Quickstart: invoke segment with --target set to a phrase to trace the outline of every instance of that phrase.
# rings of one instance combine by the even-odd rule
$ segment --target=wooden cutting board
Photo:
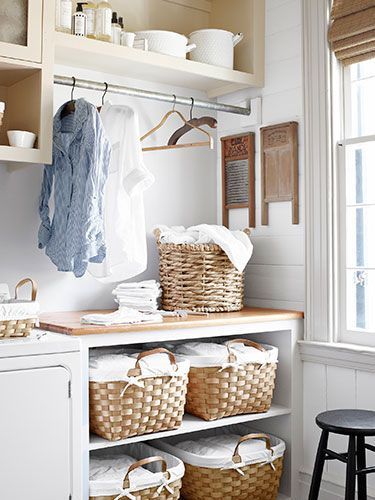
[[[46,330],[58,333],[77,336],[94,334],[123,333],[150,330],[167,330],[218,326],[234,324],[243,324],[260,322],[290,320],[303,318],[303,312],[282,310],[253,308],[244,308],[242,311],[230,313],[213,313],[206,316],[197,316],[193,315],[183,318],[168,317],[164,319],[162,323],[151,323],[132,325],[118,325],[105,327],[92,325],[82,325],[80,320],[83,315],[95,313],[100,313],[105,314],[113,311],[108,310],[46,313],[41,315],[40,320],[40,329]]]

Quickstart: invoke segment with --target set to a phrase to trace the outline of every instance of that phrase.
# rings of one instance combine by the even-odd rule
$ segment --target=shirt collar
[[[62,122],[61,113],[64,108],[66,103],[61,106],[57,112],[54,118],[54,128],[53,137],[54,145],[60,150],[65,153],[67,148],[68,149],[78,133],[82,128],[83,125],[86,121],[91,110],[95,110],[96,111],[95,107],[84,99],[80,98],[75,101],[75,111],[73,115],[73,120],[72,133],[70,136],[70,140],[67,147],[66,147],[61,139],[62,129]]]

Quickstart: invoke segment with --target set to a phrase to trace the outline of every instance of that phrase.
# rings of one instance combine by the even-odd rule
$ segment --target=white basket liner
[[[176,346],[175,353],[184,359],[188,360],[191,366],[198,368],[228,365],[228,350],[226,344],[220,344],[205,342],[191,342]],[[250,347],[243,344],[233,344],[230,348],[231,352],[236,355],[238,365],[256,363],[262,365],[268,363],[277,363],[278,357],[278,348],[269,345],[261,344],[267,351],[263,352],[253,347]]]
[[[124,493],[123,486],[123,481],[130,465],[135,462],[142,459],[156,456],[160,456],[166,460],[170,477],[168,484],[173,482],[183,477],[185,470],[183,462],[179,459],[166,452],[160,450],[143,443],[135,443],[127,446],[125,450],[120,449],[92,454],[90,464],[90,496],[109,496]],[[147,468],[139,468],[130,473],[130,488],[127,490],[129,493],[157,486],[162,486],[164,479],[164,474],[155,471],[160,470],[160,465],[157,463],[149,465]]]
[[[128,371],[135,368],[137,357],[139,353],[129,350],[121,352],[105,353],[101,352],[90,356],[90,364],[89,377],[90,381],[102,382],[119,381],[129,382],[134,379],[128,376]],[[140,366],[142,374],[139,379],[164,376],[187,376],[190,366],[189,361],[181,358],[176,359],[177,363],[177,371],[170,361],[168,355],[159,353],[143,358],[140,362]]]
[[[248,434],[261,432],[245,425],[238,425],[225,428],[215,429],[204,431],[194,435],[189,439],[179,436],[155,441],[155,445],[162,450],[174,455],[184,462],[193,466],[218,469],[236,469],[248,465],[260,463],[264,464],[268,464],[283,456],[286,448],[284,441],[270,434],[272,451],[267,450],[265,440],[253,440],[242,443],[239,448],[239,454],[242,459],[240,467],[232,461],[233,454],[240,437]]]
[[[25,319],[37,319],[40,309],[39,303],[35,301],[15,301],[14,300],[10,301],[0,302],[0,321],[13,321]]]

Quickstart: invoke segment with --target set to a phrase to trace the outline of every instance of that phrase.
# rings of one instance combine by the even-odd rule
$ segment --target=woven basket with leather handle
[[[194,466],[185,463],[185,474],[182,481],[182,495],[185,500],[251,500],[276,500],[278,496],[280,480],[283,468],[283,456],[274,460],[271,464],[257,463],[240,467],[241,475],[237,470],[231,469],[225,469],[209,468]],[[234,452],[233,459],[234,463],[243,463],[238,449],[241,443],[253,439],[266,439],[267,449],[271,449],[270,438],[264,434],[251,434],[241,438]]]
[[[0,339],[13,338],[17,338],[28,337],[36,325],[38,320],[35,317],[30,319],[10,320],[6,320],[0,321]],[[15,291],[15,299],[17,300],[18,296],[18,292],[20,288],[26,284],[30,283],[32,288],[31,293],[31,301],[35,302],[37,294],[37,285],[35,281],[29,278],[21,280],[16,286]]]
[[[159,486],[144,489],[140,491],[131,491],[131,495],[137,499],[135,500],[149,500],[153,499],[164,500],[178,500],[180,497],[180,492],[182,484],[181,479],[177,480],[167,485],[171,491],[164,489],[160,490]],[[156,456],[140,460],[130,466],[127,473],[124,478],[123,487],[125,491],[130,488],[129,475],[132,471],[139,467],[142,467],[151,463],[158,462],[162,462],[162,470],[167,480],[170,479],[170,475],[167,469],[167,465],[164,459],[161,457]],[[125,495],[123,497],[118,495],[104,496],[90,496],[88,500],[115,500],[119,498],[131,498]]]
[[[161,243],[160,238],[160,230],[156,229],[154,233],[158,245],[160,260],[159,270],[161,287],[163,291],[162,302],[163,309],[171,311],[180,309],[201,312],[223,312],[238,311],[243,308],[244,284],[244,274],[236,269],[220,246],[213,244],[179,244]],[[245,230],[246,234],[250,235],[250,230]]]
[[[189,373],[189,379],[187,397],[186,412],[202,418],[207,421],[220,419],[225,417],[249,413],[260,413],[267,412],[271,406],[275,384],[277,363],[267,363],[263,365],[252,363],[241,365],[236,363],[236,356],[230,348],[232,344],[241,343],[265,351],[261,345],[246,339],[237,339],[228,343],[228,362],[231,366],[225,367],[221,366],[215,367],[191,367]]]
[[[124,439],[128,437],[167,430],[177,429],[181,425],[184,412],[188,379],[186,375],[179,375],[174,376],[158,376],[139,379],[144,383],[144,387],[128,384],[124,381],[100,382],[90,381],[89,386],[90,412],[90,428],[92,432],[106,439],[113,441]],[[160,353],[167,354],[173,366],[178,370],[174,355],[165,349],[159,348],[150,351],[144,352],[139,355],[134,369],[130,370],[127,375],[131,377],[140,377],[142,373],[140,367],[140,361],[147,356]]]

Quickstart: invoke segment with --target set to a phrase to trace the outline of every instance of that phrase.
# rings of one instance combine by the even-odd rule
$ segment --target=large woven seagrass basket
[[[162,305],[165,310],[171,311],[180,309],[201,312],[229,312],[238,311],[243,308],[244,285],[244,273],[237,270],[221,247],[215,244],[181,244],[161,243],[160,238],[160,230],[156,228],[154,232],[157,242],[160,259],[159,269],[160,273],[160,281],[163,292],[162,299]],[[245,230],[246,234],[250,235],[250,230]]]

